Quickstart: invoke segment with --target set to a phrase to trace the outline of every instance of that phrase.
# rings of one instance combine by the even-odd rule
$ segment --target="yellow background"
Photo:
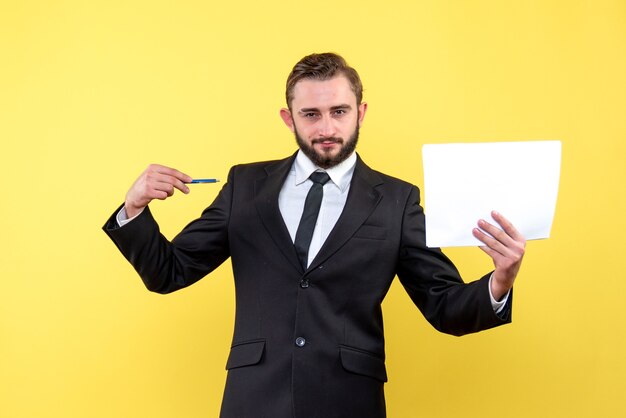
[[[423,143],[559,139],[563,141],[562,178],[551,239],[531,242],[516,288],[513,325],[462,338],[438,334],[427,324],[396,282],[385,302],[389,382],[386,387],[389,417],[624,417],[626,362],[624,297],[626,141],[626,1],[273,1],[1,1],[0,9],[0,159],[3,183],[0,210],[0,417],[215,417],[219,410],[233,322],[234,300],[230,263],[189,289],[165,297],[150,293],[100,228],[144,167],[153,162],[174,166],[194,176],[225,178],[229,167],[236,163],[284,157],[295,150],[294,140],[279,118],[286,76],[295,62],[308,53],[332,50],[343,54],[362,76],[369,109],[358,150],[370,166],[421,185],[421,147]],[[151,206],[169,238],[211,202],[220,186],[197,185],[189,196],[179,195]],[[490,270],[490,260],[477,248],[446,250],[469,281]]]

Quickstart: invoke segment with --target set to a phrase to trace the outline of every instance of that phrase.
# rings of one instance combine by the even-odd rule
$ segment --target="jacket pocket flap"
[[[344,346],[340,346],[340,354],[343,367],[350,372],[375,378],[383,382],[387,382],[387,375],[384,360],[372,354],[367,353],[363,351]]]
[[[261,360],[264,352],[265,344],[265,340],[257,340],[253,341],[245,342],[237,344],[232,347],[227,361],[226,368],[228,370],[240,367],[252,365],[259,363]]]

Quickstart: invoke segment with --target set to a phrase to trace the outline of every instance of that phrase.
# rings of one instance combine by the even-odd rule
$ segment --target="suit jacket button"
[[[299,347],[303,347],[306,343],[306,342],[305,338],[301,337],[297,337],[295,341],[295,344]]]
[[[302,279],[300,282],[300,287],[304,289],[309,287],[309,280],[307,279]]]

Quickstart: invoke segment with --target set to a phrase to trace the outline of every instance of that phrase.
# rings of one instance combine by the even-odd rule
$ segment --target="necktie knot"
[[[323,185],[329,181],[330,179],[329,175],[325,172],[317,172],[317,171],[312,173],[309,177],[313,182],[318,184]]]

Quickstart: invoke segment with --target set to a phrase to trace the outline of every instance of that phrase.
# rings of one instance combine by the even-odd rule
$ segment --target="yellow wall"
[[[362,74],[369,110],[358,150],[371,166],[421,185],[421,143],[554,139],[563,140],[562,178],[552,239],[530,243],[516,289],[513,325],[460,339],[432,331],[396,282],[385,303],[389,376],[387,394],[389,417],[624,417],[623,394],[626,388],[624,280],[626,113],[626,1],[326,1],[308,2],[274,1],[17,1],[1,0],[0,9],[0,155],[2,185],[0,211],[0,417],[212,417],[218,414],[233,323],[234,301],[230,264],[191,288],[165,297],[150,293],[99,227],[121,201],[134,178],[152,161],[175,166],[194,176],[225,177],[231,164],[287,156],[296,148],[291,134],[278,118],[286,77],[292,65],[305,54],[329,50],[343,54]],[[166,235],[170,237],[211,202],[219,186],[199,185],[190,194],[152,205]],[[469,280],[490,269],[490,260],[475,247],[447,251]]]

